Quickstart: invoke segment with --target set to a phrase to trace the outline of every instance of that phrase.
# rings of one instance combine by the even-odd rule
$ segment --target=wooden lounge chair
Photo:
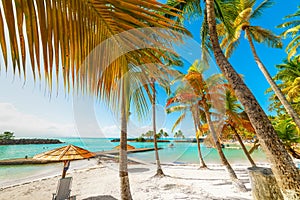
[[[67,200],[65,199],[72,200],[76,200],[76,196],[70,196],[71,191],[70,187],[71,188],[72,177],[64,177],[66,178],[61,178],[58,183],[58,185],[56,193],[53,193],[53,195],[52,200]]]

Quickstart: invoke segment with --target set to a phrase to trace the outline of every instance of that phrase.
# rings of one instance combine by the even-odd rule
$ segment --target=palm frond
[[[269,46],[275,48],[282,48],[282,42],[280,37],[275,35],[274,33],[269,30],[261,28],[262,27],[256,26],[250,26],[246,29],[248,29],[251,35],[254,40],[260,43],[264,43]]]
[[[294,27],[289,28],[289,29],[282,33],[283,37],[285,38],[289,35],[292,37],[294,37],[299,33],[300,29],[300,22],[299,20],[299,24],[295,25],[292,26]]]
[[[294,20],[286,22],[285,22],[277,26],[277,28],[292,28],[297,26],[300,25],[300,20]],[[285,34],[286,31],[289,31],[287,30],[283,32],[282,35]]]
[[[166,109],[166,111],[169,115],[169,113],[177,112],[181,111],[179,112],[185,111],[189,109],[188,106],[184,105],[176,105],[171,107],[170,107]]]
[[[113,62],[102,59],[90,58],[86,59],[93,49],[107,39],[113,37],[122,32],[137,28],[154,27],[158,27],[184,30],[175,24],[173,20],[163,17],[161,13],[167,14],[180,17],[179,15],[171,12],[169,7],[153,0],[147,1],[138,0],[132,1],[126,0],[122,1],[116,0],[111,0],[104,2],[100,0],[83,1],[81,0],[48,0],[44,1],[30,0],[16,0],[12,1],[2,1],[2,5],[0,11],[0,33],[3,37],[3,27],[7,26],[9,34],[9,43],[7,43],[2,36],[0,41],[4,59],[6,63],[11,59],[15,72],[17,68],[21,72],[25,73],[25,65],[28,59],[30,59],[33,74],[40,76],[42,71],[51,88],[52,78],[52,73],[55,72],[57,80],[60,72],[63,76],[65,85],[68,91],[71,85],[78,85],[82,89],[89,91],[97,88],[98,77],[93,75],[97,72],[104,70],[110,64],[115,69],[114,72],[118,74],[117,68],[121,68],[126,64],[133,62],[134,64],[138,60],[143,63],[151,61],[157,60],[151,51],[147,50],[132,52],[127,54],[124,59],[117,59]],[[118,53],[117,48],[128,49],[137,46],[146,40],[154,45],[161,43],[156,41],[144,31],[136,31],[138,32],[130,33],[121,38],[114,38],[116,44],[111,46],[106,46],[107,51],[99,53],[101,58],[112,57]],[[166,36],[174,39],[175,34],[167,34],[167,31],[158,33],[159,38],[169,40]],[[12,48],[11,56],[8,56],[7,49],[8,45]],[[45,69],[41,70],[41,60]],[[24,49],[29,48],[28,56]],[[88,64],[95,64],[92,69]],[[14,6],[18,12],[13,12]],[[14,27],[17,23],[18,30]],[[86,66],[81,65],[85,61]],[[26,35],[22,35],[25,31]],[[27,41],[23,40],[27,37]]]
[[[179,117],[175,122],[173,126],[171,131],[173,132],[175,128],[179,125],[186,116],[186,115],[185,111],[184,113],[181,113],[183,114],[179,116]]]
[[[294,56],[296,55],[300,46],[300,35],[296,36],[298,37],[293,38],[291,42],[290,42],[286,48],[286,52],[288,53],[288,60],[289,60]]]
[[[252,13],[250,18],[253,19],[257,19],[255,18],[261,17],[265,9],[272,7],[272,6],[276,3],[270,0],[264,0]]]
[[[165,3],[169,6],[174,8],[178,10],[181,10],[183,15],[188,17],[187,18],[187,19],[196,18],[200,16],[201,16],[202,12],[200,1],[196,0],[169,0]],[[177,21],[181,23],[183,23],[183,20],[181,20],[178,18],[177,17]]]
[[[287,49],[286,47],[286,51],[288,54],[288,59],[290,60],[297,52],[297,48],[298,48],[300,44],[299,40],[300,26],[300,20],[298,19],[293,19],[293,20],[286,22],[283,23],[277,26],[279,28],[284,28],[286,29],[281,35],[285,37],[290,36],[292,37],[292,41],[289,43]],[[295,18],[300,17],[300,6],[298,6],[298,10],[294,13],[285,17],[285,19]]]

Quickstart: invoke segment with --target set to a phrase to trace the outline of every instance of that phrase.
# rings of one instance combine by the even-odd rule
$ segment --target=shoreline
[[[248,200],[252,199],[250,190],[251,186],[249,180],[247,170],[248,165],[240,164],[232,165],[239,177],[245,184],[249,191],[245,193],[237,192],[232,184],[224,167],[218,164],[208,164],[209,169],[199,170],[197,164],[174,164],[170,163],[162,164],[162,169],[167,176],[162,178],[153,178],[156,171],[156,165],[149,163],[135,163],[131,162],[128,165],[129,176],[131,191],[134,199],[196,199],[210,200],[215,199],[223,199],[227,200],[236,199],[243,199]],[[105,159],[101,158],[100,164],[97,159],[83,160],[80,162],[72,161],[67,176],[73,177],[72,190],[71,194],[76,196],[77,199],[83,199],[94,196],[100,196],[107,195],[120,200],[119,188],[118,163],[111,159],[107,158]],[[23,200],[38,199],[38,197],[43,196],[51,198],[52,193],[56,191],[57,183],[61,175],[62,165],[58,165],[49,172],[32,177],[22,181],[14,182],[0,187],[0,198],[15,199],[22,196]],[[267,163],[261,166],[269,166]]]

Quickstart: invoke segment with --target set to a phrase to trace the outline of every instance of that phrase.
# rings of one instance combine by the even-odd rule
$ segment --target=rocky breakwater
[[[36,139],[14,139],[4,140],[0,140],[0,145],[12,145],[29,144],[55,144],[64,143],[57,139],[40,139],[34,138]]]

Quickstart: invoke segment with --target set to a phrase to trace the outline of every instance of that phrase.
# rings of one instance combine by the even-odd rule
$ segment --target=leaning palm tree
[[[241,146],[243,151],[250,163],[251,163],[252,167],[255,167],[256,165],[245,146],[238,132],[238,127],[241,126],[248,131],[253,132],[254,130],[251,124],[247,119],[243,119],[242,115],[239,113],[242,113],[243,108],[242,107],[239,103],[231,88],[225,88],[225,115],[226,119],[223,128],[222,132],[225,131],[233,131],[234,135]]]
[[[18,73],[26,78],[26,62],[30,62],[34,78],[41,78],[44,72],[45,81],[49,86],[51,93],[52,89],[53,76],[57,81],[62,73],[66,92],[70,92],[71,88],[75,88],[79,91],[90,93],[104,100],[114,108],[118,107],[115,102],[120,102],[121,108],[121,118],[120,165],[119,170],[121,195],[121,199],[132,199],[130,191],[127,167],[127,154],[126,150],[127,124],[130,107],[130,100],[128,94],[130,90],[128,78],[124,78],[131,66],[137,66],[158,61],[157,56],[153,54],[154,50],[160,57],[166,55],[160,50],[138,49],[145,44],[161,46],[164,42],[150,37],[151,33],[139,28],[154,27],[159,27],[183,30],[172,21],[157,13],[166,13],[170,15],[177,15],[169,11],[168,7],[153,0],[145,2],[140,0],[121,2],[114,0],[105,1],[95,0],[91,1],[75,0],[47,0],[43,1],[37,0],[3,0],[0,7],[0,42],[6,68],[12,63],[14,73]],[[170,35],[165,30],[156,35],[169,41],[178,38],[175,34]],[[4,30],[9,30],[7,34]],[[125,34],[117,35],[125,32]]]
[[[229,82],[232,86],[238,98],[244,107],[247,114],[256,132],[262,147],[271,163],[272,170],[282,192],[286,199],[300,199],[300,174],[276,133],[270,121],[249,89],[245,84],[242,79],[229,62],[223,53],[219,43],[216,26],[216,18],[214,6],[214,0],[206,0],[207,19],[210,38],[213,49],[214,55],[218,65]]]
[[[159,134],[165,138],[169,136],[167,132],[162,129],[160,129]]]
[[[272,78],[270,74],[259,57],[256,51],[253,40],[259,43],[264,43],[271,47],[282,47],[281,39],[269,30],[263,28],[259,26],[255,26],[250,23],[257,18],[263,13],[264,9],[269,7],[273,5],[273,2],[270,0],[264,0],[261,4],[254,8],[256,1],[254,0],[237,0],[235,10],[234,8],[235,15],[233,15],[232,23],[233,25],[234,34],[228,33],[226,32],[226,28],[224,24],[220,24],[217,26],[218,34],[219,36],[223,37],[221,45],[225,50],[225,56],[227,57],[231,56],[232,53],[238,46],[242,37],[241,36],[241,32],[244,31],[249,44],[256,63],[259,68],[270,85],[275,94],[278,98],[286,110],[288,114],[292,117],[299,128],[300,128],[300,119],[298,115],[288,101],[280,89]]]
[[[172,132],[186,117],[188,112],[191,112],[194,124],[195,130],[195,134],[197,143],[198,153],[200,164],[200,169],[207,168],[207,166],[203,158],[200,146],[199,136],[200,136],[198,133],[200,129],[199,130],[200,122],[200,108],[195,96],[192,92],[191,94],[190,88],[178,88],[176,91],[174,96],[168,99],[166,106],[167,108],[166,110],[168,114],[170,113],[177,112],[181,112],[181,114],[175,122],[172,128]],[[179,137],[184,138],[183,134],[182,133],[180,129],[179,131],[175,133],[174,137]]]
[[[199,103],[203,109],[205,116],[205,118],[209,128],[209,131],[211,135],[215,146],[221,159],[222,164],[225,166],[233,183],[242,191],[246,191],[245,187],[240,181],[237,177],[235,173],[227,159],[223,153],[219,138],[217,133],[215,125],[212,120],[212,116],[210,111],[213,106],[218,106],[223,103],[219,101],[218,89],[223,81],[224,83],[223,76],[219,74],[215,74],[205,79],[203,73],[207,68],[204,62],[195,61],[195,62],[189,69],[188,74],[184,77],[190,86],[194,94],[198,99]]]
[[[185,137],[182,131],[180,130],[176,131],[174,134],[174,138],[179,138],[184,139]]]
[[[288,60],[289,60],[294,56],[298,54],[299,54],[298,50],[300,46],[300,18],[299,20],[300,14],[300,6],[298,6],[298,8],[296,12],[285,17],[285,19],[292,19],[291,21],[285,22],[277,26],[280,28],[285,28],[286,30],[282,33],[283,37],[291,36],[292,38],[292,39],[289,43],[286,48],[286,52],[288,53]]]

